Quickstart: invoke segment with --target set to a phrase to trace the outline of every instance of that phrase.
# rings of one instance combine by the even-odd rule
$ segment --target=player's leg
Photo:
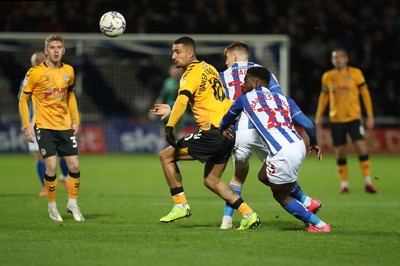
[[[46,170],[46,167],[45,162],[43,158],[40,154],[38,150],[34,151],[35,162],[37,175],[38,175],[40,183],[41,183],[41,190],[39,194],[41,196],[47,196],[47,191],[44,184],[44,178]]]
[[[317,216],[308,210],[301,202],[294,198],[290,196],[290,192],[294,184],[295,183],[282,184],[278,184],[270,183],[270,187],[273,194],[274,199],[289,213],[293,215],[293,216],[307,224],[311,224],[312,225],[306,229],[310,232],[330,232],[330,226],[323,221]]]
[[[353,141],[354,147],[358,155],[359,161],[359,166],[361,170],[363,177],[364,177],[365,191],[369,193],[376,193],[377,191],[372,183],[371,176],[371,166],[369,158],[367,144],[364,136],[365,132],[360,120],[356,120],[349,124],[349,133]]]
[[[38,142],[39,149],[44,160],[45,161],[46,169],[44,177],[44,182],[47,192],[48,206],[48,210],[50,218],[55,221],[61,222],[62,218],[59,213],[57,209],[56,200],[57,189],[56,168],[57,164],[56,153],[57,155],[56,146],[57,140],[53,134],[49,130],[45,129],[40,129],[41,128],[34,127],[37,144]]]
[[[313,198],[310,197],[303,192],[298,182],[296,181],[291,191],[290,195],[294,198],[298,200],[311,212],[315,214],[320,210],[322,206],[322,202],[320,200]]]
[[[64,185],[67,190],[68,190],[67,179],[68,181],[68,174],[69,172],[67,164],[64,158],[63,157],[59,157],[59,164],[61,172],[59,178],[60,182]]]
[[[39,193],[39,196],[47,196],[47,191],[44,184],[44,177],[46,169],[45,163],[44,160],[39,151],[38,143],[37,142],[35,138],[33,143],[29,142],[28,141],[28,146],[29,152],[33,153],[33,154],[35,158],[35,166],[37,175],[41,184],[41,189]]]
[[[59,222],[63,220],[58,211],[56,201],[57,188],[56,169],[57,162],[56,157],[57,159],[56,155],[52,155],[52,156],[47,157],[46,156],[44,160],[46,165],[46,170],[44,178],[44,182],[46,189],[47,193],[48,205],[48,209],[49,215],[52,220]]]
[[[234,174],[230,182],[229,186],[241,197],[242,187],[248,174],[249,168],[249,159],[252,153],[252,145],[256,145],[255,142],[260,142],[259,136],[257,134],[254,129],[240,129],[235,132],[235,145],[232,151],[232,155],[234,167]],[[233,216],[234,210],[230,204],[225,204],[224,213],[221,224],[220,229],[229,229],[234,228],[233,223]],[[264,155],[264,159],[265,157],[268,155]]]
[[[273,194],[274,199],[289,213],[304,222],[313,226],[310,228],[318,228],[313,231],[329,232],[330,230],[329,225],[319,219],[316,215],[311,212],[299,201],[291,196],[292,191],[297,179],[299,168],[305,157],[306,152],[303,140],[284,147],[278,153],[272,157],[268,157],[267,161],[268,163],[267,167],[262,169],[266,169],[266,174],[269,180],[269,185]]]
[[[77,201],[79,193],[81,176],[80,173],[78,155],[73,155],[67,156],[64,154],[63,156],[68,166],[69,171],[67,184],[68,200],[67,206],[66,208],[68,213],[72,214],[74,219],[77,221],[84,221],[85,219],[81,212]]]
[[[182,181],[182,177],[178,166],[176,161],[185,160],[193,160],[193,158],[189,155],[182,149],[177,149],[171,146],[169,146],[160,152],[159,156],[164,174],[168,185],[170,189],[171,196],[174,202],[174,206],[170,213],[160,219],[161,222],[171,222],[183,218],[191,216],[191,210],[184,192]]]
[[[363,140],[359,140],[354,142],[355,149],[358,154],[359,161],[359,165],[363,176],[364,177],[365,191],[369,193],[377,193],[376,189],[372,183],[371,176],[371,166],[369,157],[368,152],[364,152],[366,151],[366,142]]]
[[[68,202],[66,208],[68,213],[71,213],[76,221],[84,221],[85,219],[81,212],[77,202],[80,186],[81,177],[80,168],[78,157],[78,148],[76,138],[72,130],[64,130],[62,131],[58,131],[57,135],[60,141],[57,149],[58,155],[64,158],[68,167],[68,179],[67,184],[68,198]]]
[[[331,123],[331,134],[336,160],[337,170],[340,181],[340,185],[341,187],[339,193],[348,193],[349,191],[348,175],[347,156],[346,144],[347,130],[347,123]]]
[[[243,218],[240,225],[239,230],[244,230],[252,228],[259,226],[260,222],[258,215],[254,212],[246,202],[229,186],[220,179],[224,171],[226,166],[226,162],[218,163],[208,161],[205,163],[204,180],[204,184],[213,192],[225,200],[225,202],[235,209],[241,214]]]
[[[290,196],[298,200],[310,211],[315,214],[319,211],[322,206],[322,202],[316,199],[310,197],[305,194],[304,193],[301,188],[298,182],[296,181],[290,193]],[[267,165],[266,161],[261,168],[258,174],[258,177],[259,181],[268,186],[270,186],[269,180],[266,173]]]

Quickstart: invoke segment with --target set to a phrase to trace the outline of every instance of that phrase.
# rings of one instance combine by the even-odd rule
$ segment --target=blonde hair
[[[45,41],[45,47],[47,48],[49,43],[53,41],[57,41],[61,42],[63,47],[64,47],[64,40],[62,36],[53,34],[49,36],[48,36]]]
[[[228,45],[224,50],[224,55],[225,57],[228,52],[238,52],[243,54],[249,56],[249,53],[250,54],[248,45],[245,42],[241,41],[236,41]]]

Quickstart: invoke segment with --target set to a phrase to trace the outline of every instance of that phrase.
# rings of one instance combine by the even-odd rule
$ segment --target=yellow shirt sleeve
[[[24,128],[26,128],[30,127],[29,114],[29,100],[31,96],[31,94],[30,93],[26,93],[22,91],[20,96],[19,103],[19,108],[21,119],[22,124]]]
[[[367,116],[368,117],[372,117],[373,115],[373,111],[372,102],[368,88],[367,84],[365,83],[361,86],[360,91],[361,97],[363,101]]]
[[[71,113],[72,123],[78,125],[80,124],[80,120],[79,115],[77,103],[75,95],[76,94],[72,91],[73,92],[68,92],[67,101],[70,112]]]
[[[182,94],[179,94],[177,98],[172,109],[169,120],[166,126],[168,126],[175,127],[175,126],[179,121],[185,112],[187,107],[187,104],[189,99],[186,95]]]

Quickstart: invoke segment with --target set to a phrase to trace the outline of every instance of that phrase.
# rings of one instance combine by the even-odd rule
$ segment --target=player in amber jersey
[[[322,77],[322,89],[319,99],[315,119],[315,123],[317,127],[321,127],[322,123],[322,117],[329,102],[329,120],[331,128],[331,134],[337,160],[337,167],[341,184],[340,193],[349,193],[348,176],[346,141],[347,134],[349,134],[353,142],[356,151],[359,157],[359,165],[363,174],[366,192],[373,193],[377,192],[371,181],[370,175],[370,162],[366,143],[364,135],[364,129],[361,122],[362,114],[362,110],[360,100],[360,94],[364,104],[367,118],[365,125],[367,129],[372,129],[374,126],[373,109],[370,94],[364,77],[360,69],[348,66],[348,57],[345,49],[337,49],[332,52],[332,62],[334,69],[325,72]]]
[[[39,193],[40,196],[47,197],[47,192],[46,188],[44,184],[44,177],[46,169],[44,160],[39,151],[39,147],[35,138],[33,143],[28,142],[28,147],[29,151],[33,153],[35,158],[35,164],[37,173],[42,187]],[[59,160],[61,171],[62,172],[59,177],[60,180],[64,185],[67,189],[68,167],[64,158],[60,157]],[[37,51],[32,54],[31,59],[31,67],[38,65],[42,63],[46,60],[46,54],[42,51]],[[30,98],[29,105],[29,118],[31,125],[34,117],[34,111],[31,99]],[[24,82],[21,82],[18,98],[20,97]]]
[[[204,173],[204,184],[213,192],[237,209],[243,218],[239,230],[243,230],[256,227],[260,224],[257,214],[221,179],[235,141],[223,136],[218,129],[220,121],[232,103],[225,95],[219,73],[213,66],[197,59],[195,54],[196,46],[194,40],[189,37],[181,37],[175,41],[172,47],[172,58],[177,67],[185,69],[180,81],[180,87],[165,130],[167,140],[170,146],[160,152],[160,158],[165,177],[169,187],[172,198],[175,204],[171,212],[159,220],[163,222],[171,222],[191,215],[191,211],[184,192],[181,175],[177,163],[182,160],[198,160],[205,164]],[[178,140],[174,137],[174,128],[186,110],[187,104],[189,104],[199,127],[197,131]],[[157,103],[152,111],[157,114]]]
[[[45,161],[46,169],[44,180],[45,186],[47,190],[48,206],[48,211],[51,219],[60,222],[63,220],[57,209],[56,201],[57,181],[56,177],[57,155],[64,157],[67,163],[69,171],[67,184],[68,196],[67,212],[71,213],[76,221],[85,221],[77,204],[77,200],[80,183],[80,176],[76,135],[78,131],[80,121],[76,99],[74,81],[75,77],[73,67],[61,61],[65,52],[64,39],[58,35],[51,35],[46,38],[44,51],[47,57],[45,62],[28,70],[23,83],[22,91],[19,102],[19,108],[22,122],[26,138],[31,143],[36,136],[40,151]],[[35,112],[33,129],[29,119],[29,99],[31,98]]]

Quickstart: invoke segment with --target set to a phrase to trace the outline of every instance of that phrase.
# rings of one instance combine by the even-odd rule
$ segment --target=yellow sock
[[[242,216],[243,217],[252,212],[252,209],[247,205],[248,204],[244,202],[239,206],[238,211]]]
[[[359,161],[359,165],[362,173],[364,177],[369,178],[370,176],[370,160],[365,160],[363,161]]]
[[[57,183],[57,179],[56,179],[53,181],[48,181],[45,179],[44,178],[44,182],[47,192],[48,203],[49,202],[56,202],[56,197]]]
[[[178,193],[180,194],[173,195],[172,198],[176,205],[177,204],[186,204],[187,202],[187,201],[186,197],[184,193]]]
[[[348,169],[347,164],[345,165],[337,165],[337,168],[339,176],[340,181],[344,182],[348,180]]]
[[[68,188],[68,197],[74,199],[75,199],[78,197],[78,193],[80,184],[80,178],[74,178],[69,175],[68,176],[67,186]]]

